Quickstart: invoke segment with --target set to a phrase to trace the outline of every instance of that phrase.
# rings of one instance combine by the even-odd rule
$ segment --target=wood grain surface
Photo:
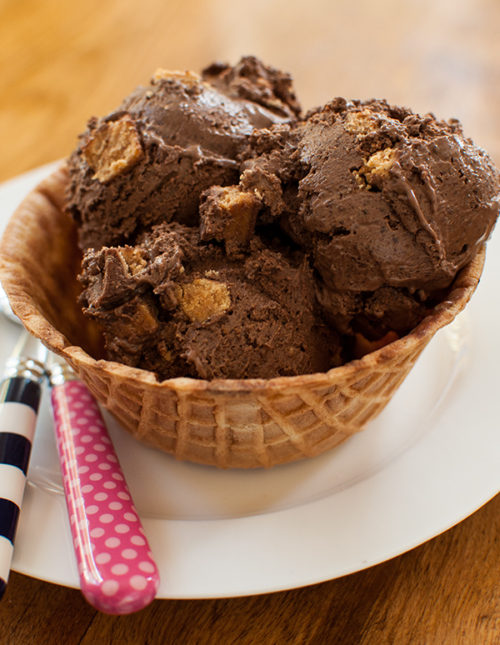
[[[236,0],[100,0],[72,1],[0,0],[0,181],[70,153],[89,116],[104,114],[136,85],[147,80],[156,67],[198,70],[213,59],[233,61],[250,52],[292,73],[305,109],[338,95],[363,98],[377,96],[443,117],[459,117],[467,134],[486,149],[500,166],[500,2],[496,0],[308,0],[255,0],[243,3]],[[353,575],[303,589],[247,598],[195,601],[157,601],[135,616],[113,617],[100,614],[85,603],[79,591],[63,588],[13,573],[0,608],[0,644],[16,645],[75,644],[296,644],[355,644],[498,645],[500,641],[500,500],[499,496],[454,528],[407,554]]]

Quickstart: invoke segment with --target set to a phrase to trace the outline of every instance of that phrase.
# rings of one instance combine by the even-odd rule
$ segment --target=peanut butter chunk
[[[93,178],[102,183],[106,183],[115,177],[131,168],[143,155],[140,139],[134,123],[130,117],[124,115],[122,118],[102,124],[83,148],[83,156],[94,172]]]
[[[228,287],[223,283],[203,278],[197,278],[191,283],[179,285],[178,294],[181,308],[186,315],[194,322],[202,322],[216,315],[220,315],[229,309],[231,305],[231,300]]]
[[[365,187],[371,189],[374,178],[381,178],[387,175],[394,163],[396,158],[396,151],[392,148],[386,148],[372,154],[358,171],[354,171],[355,178],[360,187]]]
[[[214,186],[205,193],[200,209],[200,232],[202,240],[215,240],[224,242],[226,253],[229,257],[238,255],[246,248],[254,232],[256,219],[261,203],[257,196],[253,192],[241,191],[238,186],[230,186],[226,187]]]

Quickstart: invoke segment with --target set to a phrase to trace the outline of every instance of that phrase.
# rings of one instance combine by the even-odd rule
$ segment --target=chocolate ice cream
[[[495,225],[499,203],[499,175],[486,153],[464,136],[457,120],[445,122],[376,100],[351,102],[338,98],[301,118],[289,76],[247,56],[235,67],[218,63],[206,68],[201,78],[192,73],[158,72],[149,87],[136,90],[108,117],[92,120],[69,164],[71,179],[67,207],[78,223],[80,244],[86,250],[81,274],[83,311],[100,322],[110,359],[153,371],[162,379],[179,376],[205,378],[264,378],[324,371],[411,331],[446,294],[458,271],[473,258]]]
[[[294,120],[300,110],[292,88],[290,76],[263,64],[253,57],[244,57],[236,67],[215,64],[207,68],[201,77],[191,72],[172,72],[160,69],[154,75],[149,86],[137,88],[115,111],[103,118],[91,119],[78,147],[69,159],[71,182],[68,193],[68,208],[79,225],[79,237],[82,248],[123,243],[153,224],[174,219],[187,224],[196,223],[199,197],[203,191],[213,185],[231,184],[238,180],[239,168],[236,159],[244,143],[253,130]]]
[[[336,333],[322,322],[317,313],[312,270],[303,256],[293,257],[265,247],[256,237],[251,240],[248,255],[240,260],[229,260],[219,245],[201,243],[196,228],[164,223],[157,225],[141,236],[136,246],[108,247],[87,251],[83,261],[84,311],[102,322],[108,358],[154,371],[162,379],[183,375],[204,378],[265,378],[323,371],[340,363],[340,346]]]

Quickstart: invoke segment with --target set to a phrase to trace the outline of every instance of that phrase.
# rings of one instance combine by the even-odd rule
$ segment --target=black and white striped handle
[[[23,369],[17,370],[18,375],[6,379],[0,383],[0,599],[4,593],[9,574],[13,551],[13,545],[26,481],[26,477],[39,406],[43,369],[37,361],[33,361],[31,366],[24,365]]]

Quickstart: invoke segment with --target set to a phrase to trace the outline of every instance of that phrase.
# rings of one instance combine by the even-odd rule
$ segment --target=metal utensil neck
[[[55,359],[52,356],[47,367],[47,374],[50,385],[55,386],[62,385],[69,381],[76,380],[77,376],[70,366],[64,361]]]
[[[45,370],[44,363],[39,360],[22,356],[20,357],[12,357],[7,360],[4,375],[5,378],[26,378],[42,384],[45,374]]]

